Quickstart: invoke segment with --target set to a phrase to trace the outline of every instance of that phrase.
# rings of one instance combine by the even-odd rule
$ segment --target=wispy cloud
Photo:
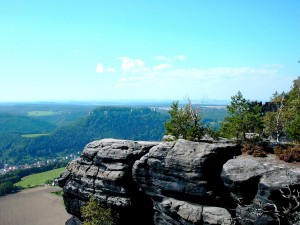
[[[181,54],[182,55],[174,56],[173,58],[180,61],[183,61],[187,58],[185,56]]]
[[[154,67],[155,72],[156,71],[160,70],[164,70],[172,67],[172,65],[170,64],[160,64]]]
[[[161,55],[153,57],[157,60],[168,62],[171,62],[172,60],[172,58]]]
[[[108,68],[105,70],[109,73],[114,73],[118,71],[114,68]]]
[[[155,57],[157,61],[153,60],[146,63],[144,60],[137,58],[132,58],[125,56],[119,58],[121,70],[120,77],[114,76],[115,82],[115,87],[120,91],[124,91],[132,93],[143,93],[143,95],[153,96],[153,98],[160,98],[179,99],[184,96],[188,96],[192,98],[201,98],[205,96],[212,98],[220,99],[220,95],[224,99],[228,99],[239,90],[247,97],[248,95],[257,99],[268,99],[276,90],[283,91],[282,86],[289,86],[293,79],[291,76],[283,76],[282,71],[282,65],[272,64],[255,67],[217,67],[205,68],[188,66],[189,62],[181,62],[187,59],[184,55],[180,55],[169,57],[160,55]],[[98,73],[117,73],[118,71],[113,67],[104,67],[103,63],[98,63],[96,69]]]
[[[99,63],[98,63],[96,67],[96,72],[99,73],[103,73],[104,71],[104,69],[103,64]]]
[[[104,72],[110,73],[114,73],[118,71],[116,69],[111,67],[109,68],[104,68],[104,65],[102,63],[98,63],[96,66],[96,72],[99,73],[106,73]]]
[[[132,59],[128,57],[120,57],[120,59],[122,63],[121,62],[121,67],[124,73],[125,72],[136,72],[136,69],[143,67],[144,67],[145,63],[140,59]]]
[[[264,64],[263,67],[272,68],[278,68],[279,69],[284,67],[284,65],[280,64]]]
[[[247,96],[248,95],[254,96],[258,99],[266,99],[266,96],[271,96],[282,84],[286,84],[291,81],[291,78],[279,75],[279,68],[251,67],[223,67],[209,68],[205,69],[201,68],[177,69],[172,67],[168,64],[160,64],[152,68],[144,68],[144,73],[131,73],[126,78],[122,77],[117,81],[116,86],[118,88],[133,88],[138,91],[153,93],[152,96],[157,97],[174,98],[174,96],[189,96],[192,98],[198,98],[204,95],[206,95],[212,98],[217,98],[221,95],[224,99],[228,99],[240,89]]]

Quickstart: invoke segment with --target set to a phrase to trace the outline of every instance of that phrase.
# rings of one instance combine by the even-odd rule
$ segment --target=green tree
[[[112,214],[112,210],[109,208],[106,209],[97,203],[96,199],[93,196],[86,205],[81,208],[81,212],[83,220],[83,225],[113,225],[115,224],[113,215]]]
[[[266,134],[271,135],[276,134],[276,139],[279,143],[279,136],[288,136],[291,140],[296,142],[300,142],[300,118],[299,114],[300,110],[300,77],[293,81],[293,85],[290,91],[287,93],[278,94],[276,91],[271,100],[271,104],[275,107],[265,114],[264,121],[265,130]]]
[[[286,115],[285,111],[286,105],[286,95],[284,92],[280,94],[279,95],[276,91],[271,99],[271,103],[272,109],[266,113],[263,119],[264,127],[264,133],[273,137],[275,134],[277,142],[279,142],[279,137],[283,135],[284,131],[284,128],[286,124]]]
[[[1,183],[0,186],[0,196],[4,195],[17,191],[17,187],[12,184],[14,183],[8,182],[3,182],[5,183]]]
[[[230,138],[234,137],[239,140],[246,139],[246,133],[250,132],[254,132],[259,133],[262,131],[262,125],[261,106],[256,102],[252,102],[245,99],[239,90],[238,93],[231,97],[231,104],[226,107],[228,111],[229,116],[225,118],[221,125],[221,132],[223,136]]]
[[[300,77],[297,78],[297,79],[293,81],[293,85],[292,88],[288,94],[287,105],[285,112],[286,116],[286,125],[285,130],[288,135],[292,140],[296,142],[300,142],[300,114],[299,116],[300,110]]]
[[[169,121],[165,122],[164,125],[166,130],[166,134],[170,134],[174,136],[178,139],[179,138],[188,139],[186,140],[196,141],[200,140],[204,133],[204,131],[201,120],[200,111],[193,108],[190,100],[188,98],[187,102],[188,101],[185,107],[179,108],[179,103],[178,101],[174,101],[171,106],[171,108],[169,112],[171,117],[170,117]]]

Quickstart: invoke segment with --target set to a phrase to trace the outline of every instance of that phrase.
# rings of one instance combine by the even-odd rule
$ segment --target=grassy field
[[[45,172],[32,175],[22,178],[22,180],[14,184],[17,186],[20,186],[25,189],[28,188],[34,187],[45,184],[48,182],[53,180],[59,176],[65,169],[65,167],[61,168],[60,168]]]
[[[58,112],[48,111],[31,111],[26,115],[31,116],[50,116],[59,114]]]
[[[51,134],[49,133],[42,133],[40,134],[28,134],[20,135],[24,138],[33,138],[43,136],[48,136]]]

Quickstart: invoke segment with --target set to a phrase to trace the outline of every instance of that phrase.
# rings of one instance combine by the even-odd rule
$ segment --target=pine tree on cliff
[[[261,109],[260,105],[256,102],[252,102],[245,99],[239,90],[238,93],[231,97],[231,104],[226,107],[228,111],[229,116],[225,118],[221,125],[221,131],[222,135],[226,137],[231,138],[235,137],[237,140],[246,139],[246,133],[254,132],[259,133],[262,131],[262,120]]]
[[[179,102],[178,101],[174,101],[171,106],[171,108],[169,112],[171,117],[170,117],[169,121],[165,122],[164,125],[166,130],[166,134],[169,134],[175,136],[178,140],[178,138],[182,138],[187,140],[196,141],[200,140],[204,133],[204,131],[201,120],[200,111],[193,108],[190,100],[188,98],[188,102],[185,107],[180,108],[179,106]]]

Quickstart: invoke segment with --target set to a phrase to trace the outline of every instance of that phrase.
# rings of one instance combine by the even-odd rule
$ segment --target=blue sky
[[[188,97],[192,99],[228,99],[240,90],[246,98],[253,100],[268,100],[275,91],[288,91],[293,82],[300,74],[300,47],[299,43],[300,31],[300,1],[258,0],[247,1],[229,0],[209,1],[191,0],[113,1],[53,0],[49,1],[17,0],[0,0],[0,101],[10,101],[127,100],[141,99],[162,100],[166,99],[179,100]]]

